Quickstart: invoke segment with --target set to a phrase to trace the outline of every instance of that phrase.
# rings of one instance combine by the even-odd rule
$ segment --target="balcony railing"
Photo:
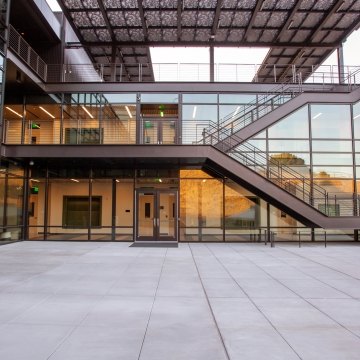
[[[47,82],[155,82],[210,82],[210,65],[206,63],[128,63],[126,64],[48,64],[48,71]],[[262,82],[262,78],[258,77],[258,70],[268,66],[274,69],[272,73],[267,75],[267,81],[274,83],[299,83],[299,78],[306,79],[305,83],[310,84],[320,84],[324,85],[347,84],[354,81],[360,85],[360,78],[352,76],[360,67],[346,66],[341,80],[336,66],[322,66],[316,70],[315,67],[303,69],[292,66],[290,74],[286,79],[277,77],[278,73],[285,70],[289,65],[243,64],[214,64],[215,70],[214,82]]]
[[[41,58],[31,47],[17,31],[10,25],[9,28],[9,48],[13,51],[45,82],[47,81],[47,66],[45,62]]]

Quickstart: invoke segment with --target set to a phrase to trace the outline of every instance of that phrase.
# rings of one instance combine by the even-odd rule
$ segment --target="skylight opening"
[[[46,1],[48,4],[50,8],[53,12],[60,12],[62,11],[57,1],[58,0],[46,0]]]
[[[210,77],[209,63],[210,61],[210,50],[206,47],[154,47],[150,49],[151,58],[154,69],[155,81],[209,81]],[[235,81],[252,82],[259,67],[263,62],[270,48],[216,48],[215,46],[214,51],[215,75],[216,81]]]

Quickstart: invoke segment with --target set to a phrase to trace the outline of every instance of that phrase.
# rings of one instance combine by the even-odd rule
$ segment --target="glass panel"
[[[112,237],[112,179],[92,179],[92,193],[93,195],[92,200],[99,198],[101,199],[101,206],[100,213],[94,213],[95,208],[92,213],[92,223],[94,223],[93,216],[100,216],[99,221],[99,228],[95,228],[91,229],[91,240],[105,240],[109,241]],[[93,209],[94,207],[93,203],[92,205]]]
[[[353,169],[352,167],[330,166],[314,166],[313,169],[314,178],[322,178],[325,176],[331,178],[353,178]]]
[[[219,94],[219,103],[230,104],[247,104],[251,102],[256,102],[256,98],[257,96],[253,94]]]
[[[175,210],[176,198],[174,193],[160,193],[159,196],[159,237],[170,237],[175,238]]]
[[[29,194],[29,206],[28,210],[29,218],[29,239],[34,240],[42,240],[44,237],[44,229],[45,201],[45,186],[46,180],[43,178],[34,178],[30,180],[29,185],[30,189]]]
[[[347,154],[337,153],[330,154],[330,153],[326,154],[322,154],[314,153],[313,156],[313,164],[316,165],[352,165],[353,161],[351,153]]]
[[[122,94],[112,94],[107,93],[103,94],[104,98],[110,103],[136,103],[136,93]]]
[[[297,166],[310,165],[310,154],[308,153],[295,153],[295,154],[287,152],[283,152],[285,153],[270,153],[270,158],[275,160],[281,164],[283,165],[292,166]]]
[[[266,140],[256,139],[253,138],[253,139],[247,141],[244,143],[248,143],[253,146],[260,150],[265,151],[266,151]]]
[[[183,94],[183,98],[182,99],[183,103],[197,103],[202,104],[213,103],[217,103],[217,94]]]
[[[268,131],[269,138],[304,138],[309,139],[308,120],[308,108],[309,107],[305,106],[288,116],[281,120],[276,124],[270,127]]]
[[[133,179],[116,179],[116,217],[115,221],[116,229],[116,235],[115,239],[119,241],[133,240],[133,226],[134,206],[133,202],[134,194],[134,186]]]
[[[89,223],[89,197],[81,196],[63,196],[63,227],[76,228],[84,228],[88,227]],[[94,197],[93,195],[91,202],[91,226],[101,226],[101,197]]]
[[[343,141],[339,140],[335,141],[326,141],[318,140],[312,142],[312,149],[314,152],[318,151],[335,152],[351,152],[352,150],[352,145],[351,141]]]
[[[172,93],[174,94],[148,94],[144,93],[142,94],[141,95],[141,103],[156,103],[160,104],[165,103],[170,103],[177,104],[178,102],[178,94]]]
[[[176,122],[174,121],[162,121],[162,140],[162,144],[175,144],[176,142]]]
[[[155,195],[151,193],[139,193],[138,200],[138,237],[149,237],[154,238],[154,217]]]
[[[307,140],[299,140],[295,141],[291,140],[269,140],[269,151],[274,151],[295,152],[305,152],[309,151],[309,141]]]
[[[311,105],[311,115],[312,137],[315,138],[351,138],[350,105]]]
[[[75,178],[63,179],[51,179],[49,184],[48,205],[48,232],[47,236],[49,240],[88,240],[88,214],[89,184],[89,179],[83,179],[73,177]],[[82,200],[82,204],[77,208],[72,207],[73,212],[77,212],[77,217],[81,212],[85,217],[79,218],[75,221],[80,225],[67,226],[68,215],[65,207],[66,205],[65,197],[79,197],[87,200],[87,205],[84,204],[84,200]],[[75,220],[68,219],[70,223]],[[40,192],[41,190],[41,182],[40,184]],[[86,205],[86,210],[83,209]]]
[[[354,128],[354,136],[356,139],[360,139],[360,101],[353,105],[353,110]],[[360,150],[356,150],[359,151],[360,151]]]
[[[145,120],[144,123],[143,128],[144,144],[158,144],[159,138],[158,139],[158,135],[159,129],[158,131],[159,122],[155,120]]]
[[[136,142],[136,106],[128,104],[126,105],[107,105],[103,107],[102,121],[101,123],[104,130],[103,133],[103,143],[108,144],[132,144]]]
[[[355,151],[360,153],[360,141],[355,141]]]
[[[355,161],[356,165],[360,165],[360,154],[358,153],[356,153],[355,156]]]
[[[270,224],[271,228],[277,228],[272,230],[276,232],[276,240],[282,240],[286,241],[297,240],[296,236],[297,234],[297,227],[303,227],[304,225],[283,211],[271,205],[270,206]]]
[[[263,222],[262,226],[266,226],[266,213],[264,213],[260,206],[261,200],[253,194],[234,182],[226,179],[225,186],[225,241],[247,241],[252,240],[254,236],[259,233],[254,229],[258,229],[262,222]]]
[[[7,207],[6,211],[7,217],[7,225],[14,226],[18,225],[22,225],[22,214],[23,192],[23,178],[13,178],[9,176],[8,178],[7,191]]]
[[[180,202],[181,234],[181,240],[186,241],[223,241],[222,218],[222,206],[223,196],[222,194],[223,186],[221,181],[214,179],[181,179],[180,190]]]
[[[314,179],[314,183],[315,183],[324,188],[327,192],[334,193],[353,193],[354,186],[353,181],[354,180],[342,179],[332,179],[324,173],[322,174],[318,174],[317,179]]]
[[[218,117],[217,114],[217,106],[215,105],[184,105],[182,108],[182,115],[183,119],[188,120],[205,120],[212,121],[216,122]]]

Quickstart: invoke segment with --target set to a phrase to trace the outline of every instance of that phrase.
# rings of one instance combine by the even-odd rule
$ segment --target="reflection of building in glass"
[[[282,240],[296,240],[300,230],[319,235],[323,229],[338,234],[334,229],[341,229],[343,238],[358,239],[360,152],[360,105],[358,69],[339,66],[338,72],[315,77],[312,73],[334,49],[338,48],[360,19],[354,0],[348,1],[339,12],[335,4],[325,1],[324,9],[310,8],[304,12],[300,5],[280,3],[263,6],[222,3],[203,0],[196,9],[186,2],[174,12],[168,1],[157,8],[155,2],[142,2],[142,9],[121,6],[114,1],[113,8],[100,8],[97,3],[81,2],[75,7],[63,0],[64,24],[50,10],[41,12],[36,1],[17,0],[8,3],[9,16],[5,16],[5,5],[1,25],[0,71],[2,86],[2,134],[0,180],[0,239],[139,241],[263,241],[272,235]],[[211,47],[209,64],[168,64],[163,66],[150,62],[149,45],[165,45],[169,43],[173,45],[221,47],[233,44],[267,45],[270,51],[262,64],[245,65],[237,64],[214,64]],[[300,31],[295,35],[288,23],[300,17],[320,19],[307,27],[308,39]],[[285,16],[282,24],[270,23],[269,15],[273,10]],[[211,22],[226,17],[239,19],[237,25]],[[167,26],[154,21],[166,12],[169,16]],[[113,25],[120,19],[139,19],[139,24],[124,23]],[[200,24],[202,12],[207,12],[209,21]],[[245,73],[250,82],[238,82]],[[325,28],[327,40],[318,37]],[[251,14],[253,21],[247,22],[245,14]],[[91,19],[96,18],[101,22],[96,27]],[[184,24],[178,24],[178,12]],[[22,4],[27,16],[20,13]]]

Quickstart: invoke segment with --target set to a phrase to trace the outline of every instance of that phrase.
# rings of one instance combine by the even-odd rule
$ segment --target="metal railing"
[[[308,177],[296,171],[291,167],[271,157],[265,152],[246,142],[234,134],[230,136],[219,131],[216,132],[221,136],[225,135],[221,141],[213,135],[205,138],[204,144],[213,146],[234,159],[265,178],[324,214],[328,216],[355,216],[359,215],[359,211],[360,201],[359,197],[352,193],[328,193],[326,189],[315,183]]]
[[[101,81],[112,82],[210,82],[210,63],[115,63],[95,64],[48,64],[48,82],[97,82]],[[214,65],[214,82],[262,82],[262,77],[259,76],[259,69],[271,69],[271,73],[266,76],[269,83],[281,83],[285,82],[294,83],[298,83],[299,75],[309,84],[346,84],[352,73],[360,68],[353,66],[346,66],[341,79],[336,67],[331,67],[321,66],[317,70],[315,66],[305,68],[299,68],[294,65],[289,69],[289,65],[273,64],[226,64],[218,63]],[[286,77],[281,77],[277,75],[287,69],[288,73]],[[356,81],[360,84],[360,78]]]
[[[31,47],[24,39],[14,28],[13,26],[9,25],[9,48],[12,50],[28,65],[42,80],[47,81],[47,65],[35,51]]]
[[[300,94],[302,91],[300,82],[297,87],[290,83],[285,83],[274,88],[265,94],[261,95],[255,100],[249,103],[239,112],[235,111],[229,114],[219,121],[218,127],[214,129],[213,125],[205,130],[206,136],[211,136],[213,135],[209,128],[212,128],[215,133],[218,132],[226,133],[230,136],[245,127],[261,118]]]
[[[327,191],[317,184],[311,184],[311,180],[307,177],[297,172],[291,168],[277,160],[271,157],[265,152],[246,142],[243,142],[242,139],[235,135],[227,136],[226,134],[226,139],[220,142],[216,139],[212,138],[214,143],[209,142],[205,142],[205,144],[212,145],[221,151],[232,157],[242,164],[250,168],[254,171],[265,177],[272,182],[306,202],[310,204],[311,200],[315,197],[326,200]]]

